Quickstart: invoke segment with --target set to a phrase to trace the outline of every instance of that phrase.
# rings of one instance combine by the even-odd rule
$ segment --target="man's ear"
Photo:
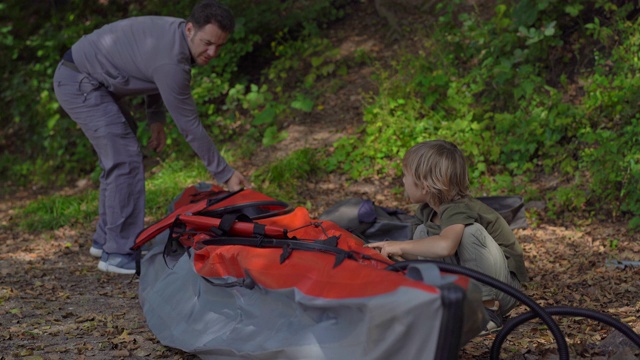
[[[195,29],[195,28],[192,22],[187,22],[185,27],[185,31],[188,38],[190,38],[193,36]]]

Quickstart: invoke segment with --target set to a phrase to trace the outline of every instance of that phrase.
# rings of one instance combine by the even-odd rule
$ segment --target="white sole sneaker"
[[[125,269],[112,265],[102,261],[101,260],[98,264],[98,268],[100,271],[113,273],[122,274],[135,274],[135,270]]]
[[[103,250],[101,249],[96,248],[92,246],[89,251],[89,252],[92,257],[101,258]]]

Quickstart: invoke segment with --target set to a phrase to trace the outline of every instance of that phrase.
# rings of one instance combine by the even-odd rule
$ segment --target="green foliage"
[[[228,69],[233,69],[235,77],[214,80],[194,74],[194,78],[202,78],[203,83],[195,82],[194,97],[201,107],[201,111],[210,117],[203,121],[220,138],[242,137],[244,146],[239,152],[249,156],[259,143],[268,147],[285,139],[289,135],[279,129],[279,119],[289,117],[295,111],[310,112],[314,107],[315,95],[310,91],[319,79],[335,74],[346,74],[346,65],[336,60],[337,51],[328,40],[318,37],[319,26],[340,16],[340,2],[321,1],[317,2],[302,1],[298,2],[262,2],[256,7],[245,8],[236,4],[245,16],[238,19],[237,29],[234,33],[234,40],[246,38],[244,46],[227,46],[236,54],[232,56],[223,56],[215,61],[215,74],[229,74]],[[263,55],[274,60],[261,71],[262,79],[260,85],[245,81],[238,72],[237,66],[250,52],[252,56]],[[279,12],[288,14],[284,19],[269,19]],[[215,99],[226,95],[224,105],[220,107]],[[258,46],[269,41],[269,52]],[[273,38],[262,38],[264,33],[274,33]],[[258,22],[254,17],[261,13]],[[222,62],[226,67],[217,67]],[[256,12],[263,7],[270,8]],[[303,10],[302,5],[308,6]]]
[[[98,189],[89,189],[75,195],[65,196],[56,194],[51,196],[42,197],[30,203],[22,209],[17,209],[20,228],[27,231],[40,231],[57,229],[64,226],[87,228],[92,228],[98,212]],[[147,221],[157,221],[167,214],[168,205],[188,186],[201,182],[212,182],[211,177],[202,166],[199,160],[187,161],[176,160],[163,163],[154,175],[146,180],[146,213]]]
[[[428,139],[446,139],[458,144],[468,156],[472,184],[486,193],[522,191],[532,198],[542,197],[548,201],[549,216],[557,217],[570,213],[603,214],[629,217],[631,228],[640,226],[640,193],[637,189],[640,158],[638,120],[636,105],[639,94],[637,53],[640,49],[637,19],[629,16],[637,5],[613,1],[522,0],[515,2],[497,1],[492,15],[484,16],[464,8],[463,2],[448,2],[439,4],[440,16],[429,38],[424,41],[425,54],[405,58],[390,68],[378,70],[379,95],[368,102],[364,117],[365,124],[358,135],[340,139],[326,164],[329,169],[345,171],[356,179],[372,176],[399,176],[402,153],[415,143]],[[538,174],[547,174],[558,179],[558,187],[546,194],[528,191],[524,185]]]
[[[63,52],[82,34],[89,31],[86,21],[94,27],[109,19],[104,13],[117,9],[116,5],[103,5],[98,2],[80,5],[78,1],[70,1],[65,11],[50,8],[42,9],[43,4],[35,3],[28,5],[19,1],[3,2],[4,12],[2,18],[2,29],[8,36],[2,45],[2,52],[11,56],[0,61],[3,76],[0,86],[0,98],[6,109],[2,113],[5,129],[2,144],[8,151],[10,159],[20,159],[15,167],[5,163],[7,157],[3,156],[1,166],[5,178],[19,183],[54,184],[63,182],[65,176],[89,171],[97,165],[92,148],[75,124],[62,114],[53,92],[52,77]],[[32,16],[36,19],[46,17],[47,21],[27,21]],[[12,25],[15,20],[20,26]]]
[[[2,113],[4,128],[0,144],[6,150],[0,159],[2,178],[20,184],[63,184],[76,177],[93,172],[98,165],[91,146],[77,126],[60,109],[52,89],[51,79],[63,53],[80,37],[105,24],[125,17],[147,15],[188,16],[194,3],[190,1],[167,2],[154,0],[142,2],[88,2],[77,0],[68,0],[64,6],[56,6],[56,2],[25,2],[11,0],[0,3],[0,48],[4,56],[0,60],[2,75],[0,86],[0,98],[6,108]],[[235,86],[252,87],[248,73],[256,74],[256,68],[246,60],[253,57],[269,59],[274,57],[269,44],[276,38],[272,35],[287,30],[292,33],[317,34],[321,27],[341,16],[344,1],[328,0],[316,1],[245,0],[227,2],[236,15],[236,29],[221,55],[207,67],[192,69],[193,93],[203,124],[217,141],[228,139],[249,132],[252,138],[264,136],[263,144],[273,144],[287,135],[277,131],[277,116],[290,106],[292,99],[286,99],[287,103],[275,102],[261,84],[258,89],[244,92],[247,98],[233,104],[225,103],[225,99]],[[192,152],[175,126],[169,125],[167,129],[167,152],[192,157]],[[253,131],[248,131],[252,118],[265,111],[275,112],[271,119]],[[254,100],[253,95],[265,96],[262,107],[254,105],[251,109],[241,107]],[[131,102],[138,119],[143,117],[142,101],[136,100]],[[142,125],[139,134],[144,146],[149,137],[148,130]],[[314,61],[319,70],[310,74],[326,74],[326,63],[318,64]],[[302,102],[303,110],[308,108],[308,102]]]
[[[495,158],[498,150],[497,144],[487,140],[490,134],[485,131],[490,123],[488,118],[478,118],[471,107],[474,99],[469,94],[464,85],[450,81],[455,78],[455,69],[445,69],[429,63],[429,59],[422,57],[412,57],[399,62],[395,67],[397,72],[393,74],[381,69],[378,71],[380,91],[376,98],[370,100],[370,104],[365,110],[364,118],[365,124],[362,130],[364,137],[345,137],[338,141],[333,155],[327,162],[328,170],[341,169],[357,179],[370,176],[379,177],[399,175],[401,170],[401,159],[405,151],[415,143],[429,139],[438,138],[446,139],[459,144],[464,151],[475,159],[476,165],[472,171],[473,180],[486,172],[488,160]]]
[[[255,185],[256,189],[273,197],[294,203],[304,203],[305,199],[301,198],[298,189],[301,182],[307,181],[313,176],[317,176],[322,175],[325,171],[321,165],[317,149],[303,148],[292,153],[285,158],[262,167],[253,173],[251,182]]]
[[[189,161],[174,159],[170,161],[164,162],[153,176],[147,178],[146,185],[146,216],[153,221],[159,220],[166,215],[169,204],[187,187],[202,182],[214,182],[201,163],[199,159],[193,159]]]
[[[560,187],[553,191],[549,192],[545,199],[547,202],[549,210],[548,215],[552,218],[557,218],[563,215],[572,213],[575,214],[580,213],[583,209],[587,200],[587,194],[580,187],[578,183],[577,185],[573,186]]]
[[[30,203],[23,209],[19,210],[19,227],[24,230],[29,231],[38,231],[56,229],[65,226],[84,226],[92,223],[97,214],[98,202],[98,193],[95,191],[89,191],[79,195],[69,196],[55,195],[48,197],[44,197]]]
[[[640,81],[635,74],[640,70],[640,61],[633,52],[640,50],[640,37],[637,33],[638,19],[633,22],[620,21],[614,29],[617,36],[621,38],[620,44],[606,57],[596,54],[596,67],[594,73],[584,79],[585,84],[585,95],[583,102],[589,126],[584,126],[579,135],[579,140],[585,145],[580,149],[581,169],[590,173],[591,179],[589,186],[592,203],[615,216],[623,214],[630,214],[632,219],[629,225],[633,228],[640,228],[640,194],[638,187],[640,176],[640,118],[635,105],[640,94]]]
[[[356,179],[400,176],[400,159],[411,145],[429,139],[447,139],[459,145],[468,157],[471,183],[479,194],[520,193],[530,199],[547,200],[548,215],[556,218],[573,213],[629,219],[630,228],[640,229],[640,126],[636,100],[640,98],[638,12],[640,4],[618,0],[500,0],[486,3],[479,13],[462,0],[440,1],[427,38],[415,40],[422,53],[399,56],[393,63],[377,64],[374,55],[358,49],[351,59],[343,59],[321,30],[341,15],[347,0],[228,1],[237,17],[237,29],[220,57],[209,67],[193,69],[193,94],[203,123],[220,145],[233,138],[238,145],[232,155],[248,157],[261,146],[270,146],[287,137],[280,126],[317,109],[318,94],[335,89],[351,65],[366,64],[373,66],[379,92],[366,98],[362,127],[357,134],[340,138],[326,158],[317,155],[323,151],[303,149],[276,163],[264,167],[254,174],[254,183],[272,196],[294,200],[298,183],[324,171],[341,171]],[[96,171],[97,163],[91,147],[73,121],[61,111],[52,92],[51,76],[63,52],[83,34],[117,18],[147,14],[187,16],[193,1],[91,2],[69,0],[66,7],[56,8],[42,2],[28,3],[11,0],[0,3],[0,41],[2,78],[0,96],[4,106],[0,164],[2,178],[21,184],[55,184]],[[152,216],[161,216],[170,198],[195,178],[208,178],[199,162],[184,164],[185,159],[193,159],[193,153],[170,120],[167,130],[170,159],[147,185]],[[80,210],[69,216],[55,206],[72,206],[53,198],[50,203],[29,211],[57,213],[66,222],[86,221]],[[526,186],[539,175],[556,179],[555,188],[542,191]],[[199,170],[177,181],[170,164]],[[144,144],[150,136],[143,125],[138,134]],[[139,113],[143,102],[133,99],[132,107]],[[75,198],[76,204],[89,203],[87,198]]]

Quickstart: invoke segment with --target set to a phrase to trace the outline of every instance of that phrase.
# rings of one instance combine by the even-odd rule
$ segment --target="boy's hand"
[[[392,260],[398,258],[402,259],[403,253],[401,247],[401,242],[395,241],[383,241],[379,242],[371,243],[363,245],[366,247],[373,248],[377,250],[384,256]]]

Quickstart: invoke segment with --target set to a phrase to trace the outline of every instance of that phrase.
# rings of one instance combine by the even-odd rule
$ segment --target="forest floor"
[[[97,270],[97,261],[88,254],[93,224],[80,228],[65,227],[45,233],[24,233],[16,227],[16,210],[38,196],[34,191],[20,190],[0,200],[0,356],[0,360],[15,359],[191,359],[192,355],[161,345],[147,326],[138,299],[138,279],[134,276],[106,274]],[[603,222],[580,217],[569,223],[559,223],[545,217],[542,210],[529,217],[529,228],[514,231],[524,249],[531,281],[525,284],[523,291],[541,306],[568,306],[594,310],[612,316],[640,334],[640,267],[607,267],[607,260],[640,260],[640,234],[629,232],[623,222]],[[364,96],[377,90],[370,78],[375,69],[365,66],[351,70],[343,87],[321,99],[324,110],[318,110],[303,118],[291,119],[286,128],[290,136],[285,141],[258,152],[255,157],[233,165],[247,175],[266,161],[274,160],[302,147],[327,147],[341,135],[355,131],[361,123]],[[640,350],[613,328],[584,318],[555,317],[562,329],[570,346],[572,359],[640,359]],[[351,197],[367,197],[384,206],[406,208],[407,204],[391,188],[401,186],[399,179],[376,179],[348,184],[336,174],[308,181],[300,191],[312,206],[312,215],[317,215],[337,201]],[[396,41],[386,37],[387,26],[368,2],[361,2],[343,21],[332,28],[332,39],[345,55],[361,47],[381,58],[391,58],[394,52],[412,40]],[[558,359],[555,341],[542,322],[532,321],[518,328],[509,336],[502,349],[502,359]],[[488,359],[494,335],[471,340],[459,353],[460,359]],[[513,316],[528,311],[524,305],[514,309]],[[542,204],[527,204],[539,209]]]

